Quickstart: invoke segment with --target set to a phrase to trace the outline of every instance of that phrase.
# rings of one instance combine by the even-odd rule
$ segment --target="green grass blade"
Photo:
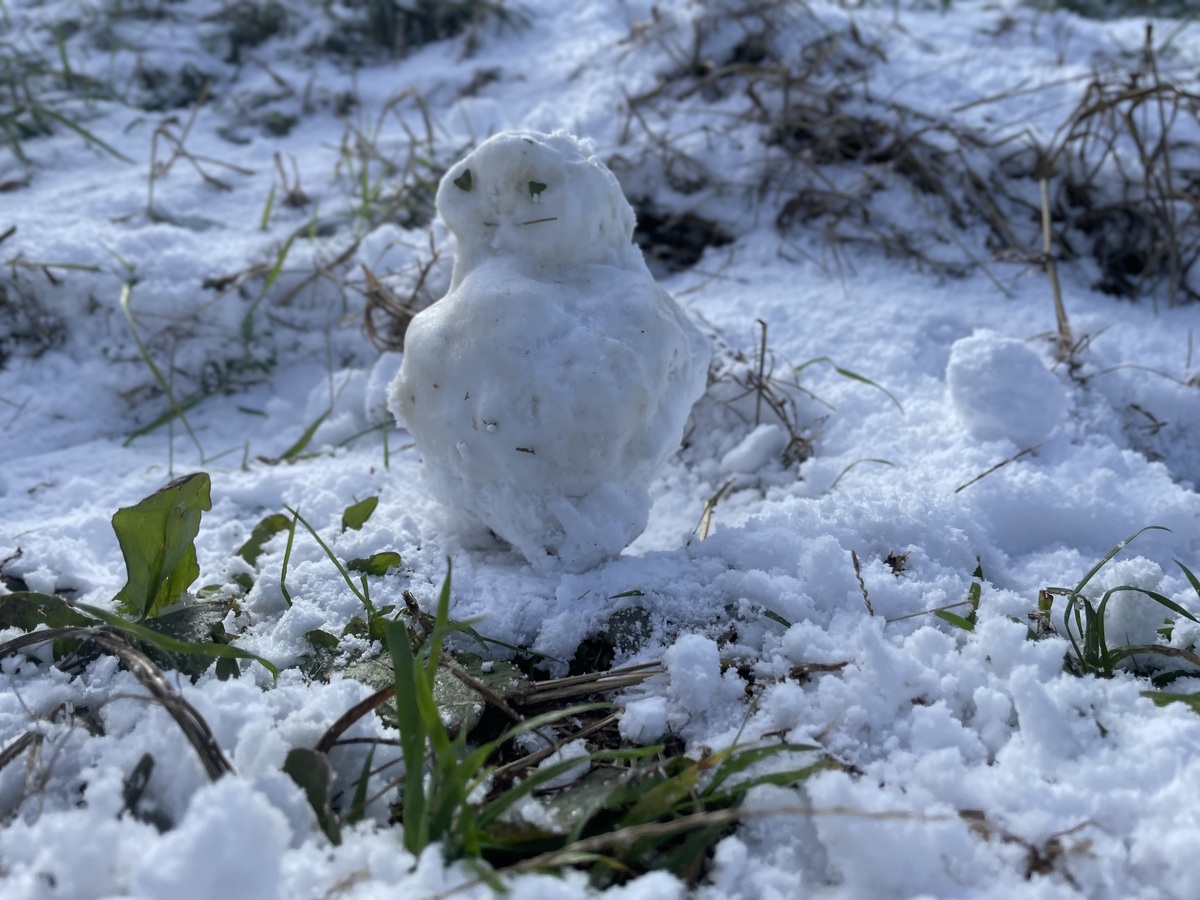
[[[284,507],[293,515],[294,519],[306,528],[338,570],[346,583],[357,597],[370,612],[375,611],[369,599],[362,592],[355,583],[349,572],[319,535],[315,529],[302,517],[298,511],[288,506]]]
[[[272,268],[269,272],[259,293],[248,309],[242,321],[242,336],[244,343],[249,344],[253,338],[253,318],[257,309],[280,274],[298,232],[295,232],[288,237],[280,251]]]
[[[272,182],[260,220],[260,230],[266,232],[269,228],[269,222],[276,196],[276,185]]]
[[[126,156],[71,119],[47,107],[39,106],[38,112],[58,122],[82,137],[86,141],[99,147],[117,159],[130,164],[134,164],[134,160]]]
[[[355,790],[346,819],[347,824],[355,824],[363,820],[368,795],[369,781],[376,749],[376,744],[371,744],[356,783]]]
[[[167,380],[154,362],[140,336],[131,308],[132,283],[126,282],[122,286],[119,299],[119,303],[125,316],[139,353],[149,368],[156,382],[163,391],[176,414],[180,420],[202,459],[204,458],[204,451],[189,422],[182,407],[175,397]]]
[[[330,411],[326,410],[317,417],[305,430],[297,441],[286,450],[279,458],[286,461],[292,461],[303,452],[311,441],[315,433],[322,423],[328,418]]]
[[[957,628],[967,632],[974,632],[974,624],[968,619],[945,610],[934,610],[933,615]]]
[[[1200,598],[1200,579],[1186,566],[1178,560],[1174,560],[1176,564],[1183,572],[1193,589],[1196,593],[1198,598]]]
[[[691,763],[678,773],[645,790],[621,820],[620,827],[629,827],[659,820],[679,812],[685,801],[697,799],[698,787],[703,772],[699,763]]]
[[[162,634],[150,628],[127,620],[115,614],[91,605],[73,601],[68,601],[72,607],[114,628],[155,646],[167,652],[182,655],[200,655],[214,658],[245,659],[257,662],[270,672],[274,678],[278,678],[279,672],[278,668],[268,660],[240,648],[226,644],[205,644],[181,641]]]
[[[129,433],[123,445],[127,447],[136,439],[151,433],[155,431],[174,419],[179,417],[182,413],[193,408],[201,403],[209,394],[198,394],[172,407],[149,423]]]
[[[482,772],[483,763],[499,748],[521,734],[560,722],[571,717],[598,710],[611,708],[613,704],[605,702],[596,702],[553,710],[524,720],[506,731],[498,737],[476,748],[467,759],[478,772],[474,784],[481,783],[486,777],[486,773]]]
[[[429,841],[424,784],[424,767],[426,732],[416,697],[416,687],[413,676],[419,668],[412,652],[407,629],[401,623],[393,621],[387,624],[386,637],[395,675],[395,704],[405,772],[402,818],[405,848],[418,856]]]
[[[1113,589],[1108,593],[1120,591],[1133,591],[1143,594],[1178,615],[1200,624],[1200,620],[1183,606],[1168,598],[1160,593],[1148,589],[1131,586],[1121,586]]]
[[[298,513],[292,517],[288,531],[288,536],[281,568],[280,581],[280,586],[281,592],[288,606],[291,607],[293,604],[292,598],[286,586],[286,575],[294,542],[295,532],[295,528],[298,518]]]
[[[1089,570],[1073,590],[1073,594],[1079,594],[1090,581],[1108,562],[1125,548],[1131,542],[1146,531],[1157,530],[1170,531],[1163,526],[1151,525],[1143,528],[1126,538],[1115,546],[1097,563]]]
[[[862,458],[852,462],[842,469],[826,490],[833,491],[844,477],[851,471],[858,466],[865,463],[872,463],[892,467],[896,464],[888,460],[880,458]]]
[[[892,393],[876,382],[858,373],[837,365],[829,356],[821,356],[807,361],[793,368],[796,375],[812,364],[823,363],[830,365],[836,373],[845,378],[870,386],[883,393],[898,409],[902,414],[904,411],[903,406]]]
[[[663,746],[655,746],[592,752],[586,755],[541,766],[526,776],[523,780],[483,806],[476,814],[476,824],[481,829],[485,829],[493,824],[506,812],[526,796],[560,775],[580,765],[604,762],[628,762],[654,756],[662,752]]]
[[[751,788],[761,785],[790,786],[805,780],[818,772],[826,770],[837,765],[828,759],[822,759],[804,768],[766,774],[754,777],[739,783],[723,794],[715,794],[712,799],[719,801],[732,802],[739,802]]]
[[[705,797],[713,794],[730,777],[739,773],[763,759],[783,753],[803,753],[821,751],[820,747],[815,745],[782,743],[759,747],[747,748],[735,753],[727,753],[722,756],[712,778],[706,786],[704,792]]]
[[[426,674],[431,685],[439,664],[444,640],[449,628],[449,609],[451,592],[452,572],[452,561],[447,557],[447,573],[440,592],[432,631],[428,640],[428,654],[425,664]]]

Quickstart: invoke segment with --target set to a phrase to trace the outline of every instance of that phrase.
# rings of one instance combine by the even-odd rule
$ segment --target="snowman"
[[[705,337],[652,277],[632,239],[635,217],[612,172],[595,156],[590,143],[566,133],[505,132],[492,137],[445,173],[437,194],[437,208],[458,242],[449,294],[413,318],[406,334],[403,363],[387,394],[390,409],[421,450],[427,482],[439,500],[469,514],[519,550],[538,569],[586,570],[616,556],[645,528],[650,506],[649,485],[664,462],[679,446],[690,408],[705,390],[710,352]]]

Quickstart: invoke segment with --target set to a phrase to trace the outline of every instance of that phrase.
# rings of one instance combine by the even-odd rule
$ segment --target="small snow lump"
[[[1046,368],[1038,354],[1024,342],[984,329],[953,343],[946,374],[951,402],[959,421],[973,437],[980,440],[1007,439],[1021,447],[1033,446],[1046,439],[1064,418],[1068,407],[1066,391],[1054,374]]]
[[[389,407],[421,450],[427,480],[440,500],[473,516],[516,547],[534,566],[585,570],[617,555],[646,525],[650,504],[648,488],[658,469],[679,445],[690,408],[705,390],[710,351],[705,337],[650,275],[632,237],[635,219],[614,175],[597,158],[590,143],[566,133],[501,132],[446,172],[437,194],[438,210],[458,241],[450,293],[414,318],[407,330],[403,363],[389,390]]]

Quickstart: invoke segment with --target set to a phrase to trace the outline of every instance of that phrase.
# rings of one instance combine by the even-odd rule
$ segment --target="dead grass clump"
[[[871,75],[884,56],[884,37],[865,34],[852,20],[818,18],[806,5],[765,0],[725,0],[693,17],[658,15],[634,28],[626,43],[656,47],[668,63],[655,88],[629,97],[622,151],[611,163],[630,195],[641,196],[657,216],[707,224],[704,233],[671,235],[684,246],[672,268],[693,263],[715,235],[744,232],[747,222],[767,211],[793,251],[850,270],[849,247],[873,247],[927,271],[954,276],[980,269],[1006,294],[1010,292],[988,271],[987,258],[1045,266],[1051,254],[1095,262],[1097,289],[1128,298],[1164,293],[1172,305],[1200,296],[1200,95],[1191,71],[1162,72],[1150,28],[1139,60],[1096,73],[1052,139],[1029,138],[1016,154],[1005,130],[961,125],[952,115],[915,109],[879,92]],[[1048,183],[1052,232],[1047,246],[1041,205],[1029,202],[1041,181]],[[1011,100],[1010,92],[967,105]]]
[[[941,274],[963,274],[971,263],[982,267],[982,250],[1011,252],[1019,245],[1004,213],[993,199],[998,190],[991,169],[977,167],[986,138],[873,94],[869,74],[884,55],[880,40],[864,35],[853,22],[826,23],[800,3],[724,2],[685,25],[662,17],[641,27],[627,40],[657,44],[672,63],[653,90],[629,98],[623,143],[644,148],[640,154],[624,152],[612,163],[630,194],[651,196],[656,207],[676,216],[716,221],[712,233],[736,233],[745,227],[729,220],[731,209],[758,215],[760,209],[773,210],[774,223],[788,239],[818,236],[840,270],[849,267],[841,248],[867,244]],[[962,234],[976,225],[983,228],[972,247]]]
[[[1127,299],[1148,295],[1164,288],[1170,305],[1200,298],[1200,117],[1200,97],[1194,76],[1183,78],[1162,75],[1158,66],[1150,26],[1139,63],[1131,69],[1096,73],[1080,101],[1064,123],[1054,145],[1040,163],[1055,185],[1052,206],[1059,244],[1068,255],[1091,257],[1099,268],[1095,288]]]
[[[18,353],[35,358],[47,350],[60,345],[65,338],[66,324],[62,318],[44,307],[25,277],[21,276],[13,264],[8,277],[0,275],[0,368],[3,368],[9,358]],[[45,272],[48,279],[54,279],[47,268]]]
[[[1174,17],[1186,18],[1195,14],[1195,6],[1193,0],[1036,0],[1035,5],[1042,9],[1049,10],[1064,9],[1089,18],[1100,19],[1123,18],[1137,16],[1152,16],[1161,18]]]
[[[409,264],[381,278],[364,264],[362,268],[363,277],[362,292],[364,299],[363,328],[371,343],[380,350],[402,350],[407,329],[415,315],[432,304],[447,292],[449,284],[451,261],[437,242],[433,231],[429,229],[427,246],[414,249],[413,259]]]
[[[466,53],[472,53],[478,40],[477,31],[490,19],[504,26],[521,26],[527,20],[514,4],[506,4],[505,0],[459,0],[455,2],[440,0],[414,0],[403,4],[388,0],[336,0],[323,5],[323,11],[329,22],[329,30],[317,46],[309,48],[318,55],[339,58],[356,65],[381,55],[402,57],[425,45],[466,34]]]

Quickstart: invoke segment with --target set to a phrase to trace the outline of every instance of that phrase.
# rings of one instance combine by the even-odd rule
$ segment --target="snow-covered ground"
[[[895,5],[767,4],[528,0],[401,56],[363,57],[365,9],[349,3],[179,4],[18,0],[0,5],[0,122],[0,557],[5,585],[110,606],[126,575],[110,518],[184,472],[209,472],[213,496],[196,541],[203,587],[255,576],[226,625],[240,645],[284,669],[277,683],[258,665],[222,682],[211,672],[177,686],[206,719],[237,773],[211,783],[183,735],[114,659],[103,658],[75,677],[17,653],[0,660],[0,752],[33,730],[45,738],[0,769],[0,897],[424,897],[474,881],[471,869],[406,853],[383,798],[333,847],[282,765],[289,748],[308,746],[371,688],[351,679],[311,682],[298,669],[315,628],[338,634],[363,607],[316,541],[298,529],[282,589],[285,535],[273,538],[251,572],[236,553],[263,516],[297,508],[342,560],[396,550],[404,565],[374,582],[375,600],[395,604],[407,589],[429,610],[453,560],[453,615],[486,635],[564,661],[619,620],[646,622],[643,639],[620,643],[615,664],[663,660],[666,672],[618,696],[623,737],[645,743],[674,733],[692,753],[758,740],[817,744],[838,764],[795,789],[759,788],[695,889],[657,872],[608,891],[622,897],[1192,897],[1200,883],[1200,717],[1185,703],[1154,704],[1150,679],[1122,669],[1111,680],[1065,671],[1064,596],[1054,594],[1054,633],[1031,639],[1041,590],[1073,586],[1120,541],[1153,524],[1096,574],[1085,594],[1133,584],[1200,613],[1200,599],[1176,561],[1200,570],[1200,305],[1171,302],[1168,274],[1134,303],[1095,287],[1113,276],[1079,229],[1057,232],[1058,275],[1075,350],[1059,362],[1052,286],[1041,262],[1040,195],[1030,148],[1056,148],[1093,75],[1138,68],[1146,21],[1097,21],[1008,2],[953,2],[944,13]],[[653,485],[649,527],[619,558],[583,573],[544,571],[431,499],[410,436],[386,423],[384,388],[400,362],[366,340],[361,314],[374,277],[404,297],[425,265],[433,298],[447,289],[454,244],[428,211],[438,175],[491,132],[566,129],[591,139],[641,212],[692,213],[723,233],[693,266],[657,272],[714,343],[714,377],[676,454]],[[1106,607],[1108,643],[1195,647],[1200,628],[1138,592],[1117,592]],[[1155,22],[1155,65],[1163,78],[1194,78],[1200,26]],[[1195,208],[1200,132],[1184,105],[1171,177]],[[515,897],[576,897],[588,891],[585,874],[513,876]],[[977,567],[984,575],[972,632],[926,612],[967,599]],[[137,816],[126,813],[125,782],[146,752],[156,761]],[[175,419],[121,307],[123,284],[137,336],[187,414]],[[342,786],[358,777],[366,750],[350,748],[332,758]],[[360,530],[340,528],[343,510],[371,496],[379,506]],[[829,134],[875,122],[879,145],[864,148],[848,130],[834,159]],[[1006,247],[976,201],[983,191],[1013,229]],[[1110,155],[1097,182],[1118,191],[1120,171]],[[1069,153],[1058,156],[1047,186],[1057,199]],[[1177,671],[1187,663],[1147,653],[1139,663]],[[396,736],[369,716],[351,734]],[[1183,673],[1166,690],[1200,692],[1200,679]],[[1154,106],[1136,112],[1145,134],[1158,127]],[[794,93],[782,91],[777,58],[791,67]],[[1182,287],[1200,292],[1200,272],[1184,271]]]

